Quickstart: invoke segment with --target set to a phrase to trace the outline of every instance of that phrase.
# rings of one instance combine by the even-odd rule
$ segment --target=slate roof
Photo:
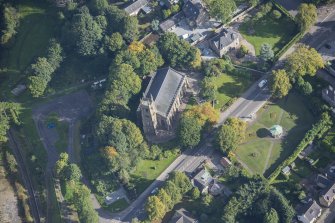
[[[148,98],[148,99],[152,98],[156,107],[157,111],[161,116],[166,117],[169,115],[172,105],[175,100],[176,95],[178,95],[181,89],[186,77],[185,75],[169,67],[159,69],[154,73],[144,94],[144,98]]]
[[[188,0],[184,5],[182,10],[187,18],[191,20],[196,20],[197,18],[200,14],[203,9],[203,7],[200,0]]]
[[[211,39],[212,42],[218,50],[222,50],[224,48],[228,46],[238,38],[238,37],[237,33],[230,29],[223,29],[218,35]]]
[[[134,2],[125,8],[123,9],[129,14],[131,14],[140,9],[148,4],[148,0],[138,0]]]
[[[184,14],[180,12],[178,13],[164,21],[159,25],[162,30],[163,31],[165,32],[166,31],[172,27],[177,25],[179,21],[182,21],[180,20],[184,19]]]
[[[321,194],[328,202],[335,197],[335,183],[334,183],[330,185],[323,190]]]
[[[327,179],[328,178],[323,175],[319,174],[318,174],[316,178],[316,183],[322,185],[323,187],[327,187],[328,186],[331,184],[331,181]]]
[[[169,222],[170,223],[197,223],[198,221],[196,219],[192,218],[189,212],[182,208],[178,210],[177,210],[172,218]]]
[[[322,209],[316,202],[314,199],[313,201],[311,201],[305,205],[304,205],[300,211],[300,214],[305,216],[306,219],[310,221],[308,222],[312,222],[312,220],[317,218],[319,214]]]
[[[193,179],[194,185],[195,186],[201,189],[201,190],[208,186],[213,180],[213,179],[210,173],[206,169],[202,169]]]

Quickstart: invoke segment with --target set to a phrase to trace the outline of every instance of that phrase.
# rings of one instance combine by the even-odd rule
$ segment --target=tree
[[[162,57],[157,48],[152,48],[150,49],[146,49],[139,53],[138,54],[138,58],[140,62],[140,65],[138,69],[137,70],[140,76],[144,76],[150,74],[156,70],[158,70],[156,69],[164,64],[164,59],[163,61]]]
[[[255,6],[259,4],[259,0],[249,0],[248,2],[250,6]]]
[[[158,47],[160,50],[165,61],[173,67],[179,67],[181,68],[186,67],[190,67],[197,68],[199,65],[199,61],[200,57],[199,51],[196,47],[192,46],[186,41],[182,39],[179,38],[176,34],[169,32],[168,32],[163,35],[160,38],[158,42]]]
[[[89,6],[91,10],[95,15],[99,15],[103,14],[106,9],[107,9],[109,4],[107,0],[92,0],[89,2]]]
[[[170,181],[174,183],[180,190],[182,194],[184,194],[191,190],[192,186],[191,182],[189,178],[185,173],[179,171],[175,171],[170,174]]]
[[[0,29],[1,29],[0,38],[1,36],[0,42],[1,44],[5,44],[8,43],[11,38],[16,34],[16,30],[19,24],[19,21],[20,15],[16,8],[15,8],[8,4],[5,4],[2,8],[3,8],[2,15],[3,18],[1,18],[2,22]]]
[[[215,59],[208,60],[203,62],[203,71],[205,74],[205,76],[212,76],[217,77],[223,74],[223,72],[229,72],[233,70],[234,68],[230,60],[220,59],[215,58]]]
[[[59,177],[63,176],[62,172],[63,172],[66,166],[68,166],[69,162],[69,158],[68,154],[63,152],[64,153],[61,153],[58,160],[55,165],[54,169],[57,176]]]
[[[262,61],[266,62],[271,61],[274,57],[274,53],[270,44],[266,43],[265,43],[261,45],[260,54],[259,56]]]
[[[237,118],[231,118],[226,121],[224,125],[221,126],[218,132],[217,137],[217,142],[220,148],[223,152],[228,152],[236,149],[238,145],[245,137],[245,135],[247,124],[243,121]]]
[[[281,98],[287,95],[290,90],[292,86],[290,82],[289,76],[287,74],[285,70],[273,70],[272,74],[271,89],[275,97],[280,98]]]
[[[151,25],[151,29],[154,31],[158,31],[159,29],[159,21],[155,19],[153,21],[152,19]]]
[[[80,8],[78,13],[74,15],[70,22],[67,26],[67,30],[65,38],[70,43],[74,43],[74,44],[79,55],[84,56],[91,56],[99,54],[99,49],[101,46],[101,40],[103,36],[103,30],[90,14],[89,9],[85,6]]]
[[[20,124],[18,117],[20,113],[21,107],[19,104],[15,103],[4,102],[0,102],[0,143],[2,142],[6,142],[7,140],[7,131],[9,130],[11,122],[13,121],[16,124]]]
[[[198,188],[196,187],[194,187],[191,192],[191,195],[192,199],[197,200],[200,196],[201,194]]]
[[[216,94],[218,87],[216,83],[216,79],[213,77],[206,77],[202,80],[201,85],[201,93],[202,97],[203,97],[209,100],[215,100],[216,96]]]
[[[202,126],[200,122],[197,118],[188,116],[182,115],[180,122],[179,135],[181,143],[184,147],[193,147],[199,144],[201,138],[201,134]]]
[[[164,188],[166,192],[171,198],[171,200],[173,204],[174,205],[181,201],[182,200],[182,196],[180,188],[177,187],[172,181],[168,180],[164,186]]]
[[[66,166],[65,169],[65,174],[64,172],[66,180],[72,181],[79,182],[82,176],[81,170],[80,169],[77,165],[77,164],[72,163],[72,164]]]
[[[315,5],[303,3],[299,6],[298,13],[296,16],[296,20],[298,23],[302,31],[306,31],[310,29],[310,27],[314,25],[317,20],[317,10]]]
[[[324,62],[320,54],[313,48],[309,48],[308,46],[304,45],[300,45],[292,54],[288,56],[286,63],[286,68],[288,73],[291,77],[302,76],[308,74],[312,76],[314,76],[316,73],[318,69],[324,68]]]
[[[133,16],[127,16],[123,18],[122,29],[121,33],[122,33],[125,40],[129,42],[131,42],[138,39],[138,33],[139,35],[138,26],[138,21],[137,17]]]
[[[210,15],[215,18],[219,20],[223,23],[225,23],[229,21],[233,14],[236,9],[236,6],[235,1],[231,0],[207,0],[207,2],[206,2],[208,6]]]
[[[264,219],[264,223],[279,223],[279,218],[276,210],[272,208],[271,207],[270,212],[266,213]]]
[[[166,212],[166,207],[160,199],[156,196],[150,196],[146,204],[146,210],[148,214],[149,220],[153,222],[154,221],[160,221],[164,216]]]
[[[120,33],[116,32],[117,33],[113,33],[110,37],[107,37],[105,45],[106,44],[108,48],[111,52],[114,52],[121,49],[124,43],[122,36]]]
[[[158,195],[158,197],[162,202],[165,206],[166,207],[166,211],[168,211],[172,209],[174,205],[174,204],[170,196],[171,195],[168,195],[164,188],[161,188],[158,192],[157,197]]]

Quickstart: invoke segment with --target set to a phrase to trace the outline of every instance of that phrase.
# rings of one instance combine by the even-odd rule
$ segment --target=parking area
[[[119,200],[124,198],[129,204],[129,200],[124,189],[122,187],[120,188],[116,191],[110,193],[105,199],[105,203],[108,205],[109,205]]]

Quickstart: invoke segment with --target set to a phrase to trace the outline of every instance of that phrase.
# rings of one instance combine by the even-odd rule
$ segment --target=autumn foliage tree
[[[294,78],[298,75],[303,76],[307,74],[313,76],[315,75],[318,69],[324,68],[324,62],[320,54],[313,48],[311,48],[305,45],[300,45],[292,54],[288,56],[286,64],[286,69],[289,75],[293,78]]]
[[[287,95],[289,92],[292,86],[290,82],[290,79],[285,70],[274,70],[272,73],[271,85],[271,89],[274,96],[278,98],[281,98]]]

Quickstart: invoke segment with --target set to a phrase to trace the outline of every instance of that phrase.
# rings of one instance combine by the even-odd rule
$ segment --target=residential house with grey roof
[[[125,8],[124,9],[125,12],[131,16],[134,16],[138,14],[140,10],[148,4],[148,0],[137,0],[133,2]]]
[[[198,223],[198,221],[194,218],[191,215],[188,211],[182,208],[180,209],[175,211],[175,213],[169,222],[170,223]]]
[[[137,111],[142,120],[143,128],[145,134],[152,135],[156,135],[159,130],[164,130],[171,131],[173,126],[173,122],[176,116],[176,114],[180,109],[182,102],[181,100],[187,88],[188,84],[186,75],[173,69],[169,67],[159,69],[153,74],[141,101]]]
[[[298,219],[300,222],[307,223],[312,223],[316,222],[317,218],[321,216],[322,210],[322,208],[317,204],[315,200],[311,201],[302,207],[300,211],[299,209]]]
[[[335,184],[334,182],[331,184],[322,191],[319,198],[319,201],[321,205],[328,207],[334,202],[335,198]]]
[[[202,194],[204,194],[208,193],[210,184],[213,182],[213,178],[210,173],[206,168],[202,168],[194,177],[191,181],[193,185],[193,186],[198,187],[198,188]]]
[[[240,44],[238,34],[234,31],[231,29],[223,29],[219,34],[212,38],[209,42],[210,46],[216,54],[220,56],[221,57],[229,51],[233,49],[234,49],[238,48],[239,44]]]
[[[202,1],[200,0],[189,0],[187,1],[186,1],[182,9],[183,12],[189,25],[192,27],[198,27],[210,19],[209,15]]]

